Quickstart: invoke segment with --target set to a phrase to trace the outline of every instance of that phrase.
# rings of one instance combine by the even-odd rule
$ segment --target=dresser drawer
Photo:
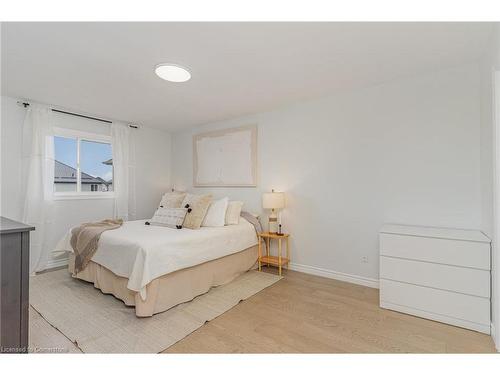
[[[475,268],[490,271],[490,244],[485,242],[479,242],[449,239],[412,236],[384,233],[380,233],[380,255],[452,265]]]
[[[490,272],[485,270],[432,263],[382,256],[380,258],[380,278],[408,283],[445,290],[487,298],[490,298]]]
[[[488,298],[473,296],[410,284],[402,283],[384,279],[380,279],[380,302],[382,307],[386,307],[386,304],[393,304],[404,307],[411,308],[415,315],[431,318],[428,313],[435,314],[435,319],[460,325],[470,328],[475,328],[465,324],[452,323],[448,319],[439,319],[439,316],[446,317],[473,323],[489,327],[490,323],[490,302]],[[405,308],[397,310],[408,312]]]

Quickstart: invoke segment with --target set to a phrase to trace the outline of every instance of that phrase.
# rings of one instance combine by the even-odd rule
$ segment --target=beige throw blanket
[[[260,222],[258,218],[252,214],[245,211],[241,211],[240,216],[247,220],[249,223],[253,225],[257,235],[263,232],[263,230]],[[267,250],[267,243],[265,240],[264,243],[266,247],[266,252]]]
[[[107,219],[99,222],[85,223],[77,227],[72,229],[71,234],[72,234],[70,242],[75,254],[75,258],[74,275],[81,271],[87,266],[97,249],[99,239],[102,233],[108,230],[118,229],[123,223],[123,219]]]

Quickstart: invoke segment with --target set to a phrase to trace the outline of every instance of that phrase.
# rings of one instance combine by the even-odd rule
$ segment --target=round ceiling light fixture
[[[167,63],[163,63],[158,65],[157,65],[155,69],[155,73],[161,78],[167,81],[172,82],[184,82],[188,81],[191,77],[191,73],[185,68],[181,66],[173,64]]]

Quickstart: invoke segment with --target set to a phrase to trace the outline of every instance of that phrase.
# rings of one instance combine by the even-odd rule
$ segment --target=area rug
[[[44,319],[78,346],[85,353],[159,353],[191,333],[209,321],[224,313],[242,301],[279,281],[281,277],[263,272],[251,271],[247,272],[228,284],[213,288],[208,292],[192,300],[149,318],[136,318],[134,307],[126,307],[124,303],[110,295],[105,295],[91,284],[71,277],[66,269],[33,276],[30,280],[30,304]]]

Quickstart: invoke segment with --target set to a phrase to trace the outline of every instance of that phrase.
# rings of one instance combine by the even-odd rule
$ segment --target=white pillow
[[[212,202],[208,209],[201,226],[206,227],[221,227],[225,225],[225,220],[226,212],[228,205],[229,201],[227,197],[220,199]]]
[[[240,201],[230,201],[227,207],[225,218],[225,225],[235,225],[239,224],[239,220],[242,208],[244,204],[244,202]]]

